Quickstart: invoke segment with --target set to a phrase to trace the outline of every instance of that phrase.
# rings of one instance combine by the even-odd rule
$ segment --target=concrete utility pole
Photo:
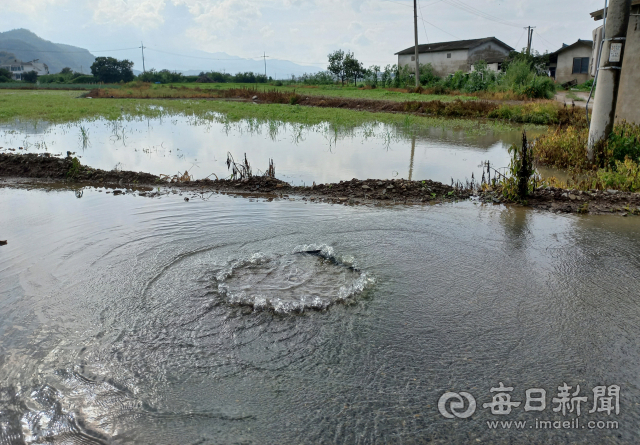
[[[617,98],[627,30],[630,14],[631,0],[611,0],[606,15],[605,33],[606,37],[602,47],[597,85],[594,100],[594,104],[589,132],[587,155],[592,163],[595,159],[595,147],[599,142],[607,139],[613,128]]]
[[[143,72],[146,72],[145,68],[144,53],[144,46],[142,40],[141,42],[142,56],[143,68]]]
[[[266,61],[266,58],[270,56],[266,56],[266,54],[267,53],[263,52],[263,56],[265,69],[265,79],[267,75]]]
[[[535,28],[536,27],[529,26],[527,28],[526,26],[528,36],[527,51],[527,55],[530,55],[531,51],[532,41],[533,31]]]
[[[420,84],[420,82],[419,75],[420,77],[419,64],[418,36],[417,13],[417,0],[414,0],[414,27],[415,49],[415,83],[416,89]]]

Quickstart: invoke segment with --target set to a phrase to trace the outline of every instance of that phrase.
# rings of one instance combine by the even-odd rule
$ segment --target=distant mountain
[[[9,31],[0,33],[0,61],[2,60],[3,54],[10,53],[13,57],[25,62],[31,61],[38,58],[40,62],[46,63],[49,68],[50,73],[56,73],[60,71],[65,67],[70,67],[75,71],[89,73],[91,64],[94,62],[95,58],[88,50],[64,44],[58,44],[45,40],[28,30],[24,29],[16,29]]]
[[[258,59],[245,59],[222,52],[211,53],[194,50],[180,54],[156,53],[151,47],[145,50],[145,55],[149,59],[146,64],[146,69],[155,68],[156,70],[167,69],[179,71],[186,75],[196,75],[202,72],[218,71],[233,74],[240,72],[251,72],[262,74],[265,70],[264,60]],[[267,75],[274,78],[283,79],[288,78],[293,74],[297,76],[307,73],[315,73],[326,68],[299,64],[290,61],[266,58]]]
[[[3,65],[11,63],[16,59],[18,58],[15,54],[5,51],[1,51],[0,49],[0,65]]]
[[[5,58],[9,60],[16,58],[24,62],[28,62],[36,59],[48,65],[50,73],[57,73],[65,67],[69,67],[78,72],[90,73],[90,67],[96,58],[88,50],[70,45],[53,43],[43,39],[26,29],[17,29],[0,33],[0,62]],[[168,52],[163,48],[145,47],[146,68],[159,70],[166,69],[182,72],[187,75],[196,75],[202,72],[218,71],[233,74],[240,72],[247,72],[264,73],[265,68],[263,59],[245,59],[222,52],[211,53],[195,50],[188,50],[184,52]],[[307,73],[315,73],[325,68],[298,64],[290,61],[266,58],[267,75],[279,79],[289,78],[292,74],[297,76]],[[136,69],[142,68],[140,63],[136,60]],[[120,55],[114,56],[120,60]],[[135,75],[140,71],[134,70]]]

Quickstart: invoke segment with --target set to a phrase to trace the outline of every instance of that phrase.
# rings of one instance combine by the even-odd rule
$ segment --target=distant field
[[[154,87],[160,87],[159,91],[173,87],[199,88],[203,90],[208,89],[214,90],[238,88],[253,88],[263,91],[270,91],[295,92],[302,95],[308,95],[365,99],[401,101],[424,101],[439,100],[445,102],[453,101],[457,99],[464,100],[477,100],[476,97],[461,95],[456,96],[452,95],[432,95],[408,93],[400,90],[380,88],[372,89],[362,89],[350,86],[325,85],[315,86],[298,85],[294,86],[275,86],[267,84],[223,83],[214,83],[210,84],[202,83],[180,83],[178,84],[154,85]]]
[[[484,132],[490,129],[516,128],[512,125],[504,122],[468,119],[457,119],[378,112],[355,111],[346,109],[307,107],[297,105],[267,104],[257,106],[250,102],[222,101],[195,99],[173,100],[151,99],[86,99],[77,91],[13,90],[0,90],[0,122],[9,122],[17,120],[38,122],[43,121],[54,123],[72,123],[102,118],[111,120],[145,118],[178,115],[192,116],[199,119],[210,119],[218,121],[238,121],[244,119],[254,119],[258,121],[275,121],[310,125],[314,125],[326,122],[337,128],[352,128],[359,125],[378,122],[419,128],[434,127],[457,128],[475,132]]]
[[[95,88],[121,88],[121,85],[117,84],[110,84],[106,85],[96,84],[56,84],[52,83],[46,84],[35,84],[19,82],[12,82],[8,83],[0,83],[0,89],[4,89],[37,90],[41,89],[50,90],[89,90]]]

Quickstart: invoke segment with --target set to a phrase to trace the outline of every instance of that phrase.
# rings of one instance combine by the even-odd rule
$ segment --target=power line
[[[383,0],[381,1],[385,1],[398,4],[404,6],[413,7],[413,5],[403,3],[392,0]],[[438,0],[436,1],[425,5],[425,7],[430,6],[434,4],[439,3],[444,0]]]
[[[517,52],[518,49],[518,45],[524,34],[526,30],[525,28],[520,36],[517,42],[516,43],[515,48]]]
[[[511,26],[520,28],[521,26],[509,21],[505,20],[501,18],[490,14],[468,5],[464,3],[459,0],[443,0],[445,3],[463,10],[477,16],[485,19],[491,21],[508,26]]]
[[[423,18],[423,14],[421,8],[421,4],[420,0],[418,0],[418,4],[420,11],[420,17],[422,21],[423,27],[427,41],[427,43],[431,43],[429,41],[428,34],[426,29],[426,25]]]
[[[243,60],[240,58],[214,58],[206,57],[192,56],[181,54],[173,53],[156,49],[148,47],[145,47],[146,49],[165,54],[167,54],[181,57],[190,58],[209,60]],[[256,59],[264,57],[262,56],[256,56],[254,57],[250,57],[246,59]]]
[[[421,19],[422,21],[445,33],[457,39],[461,39],[461,38],[446,31],[427,21],[422,18]]]
[[[539,32],[535,31],[536,34],[546,43],[552,48],[558,46],[551,43],[542,37]]]

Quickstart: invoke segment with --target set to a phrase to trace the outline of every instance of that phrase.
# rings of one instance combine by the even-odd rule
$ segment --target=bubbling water
[[[247,258],[235,260],[212,272],[210,290],[224,301],[232,305],[249,306],[257,310],[271,310],[277,313],[286,313],[303,312],[307,310],[325,310],[335,303],[349,303],[362,294],[376,281],[357,267],[353,258],[349,256],[336,256],[331,246],[313,244],[297,246],[292,253],[283,255],[269,255],[262,253],[256,253]]]

